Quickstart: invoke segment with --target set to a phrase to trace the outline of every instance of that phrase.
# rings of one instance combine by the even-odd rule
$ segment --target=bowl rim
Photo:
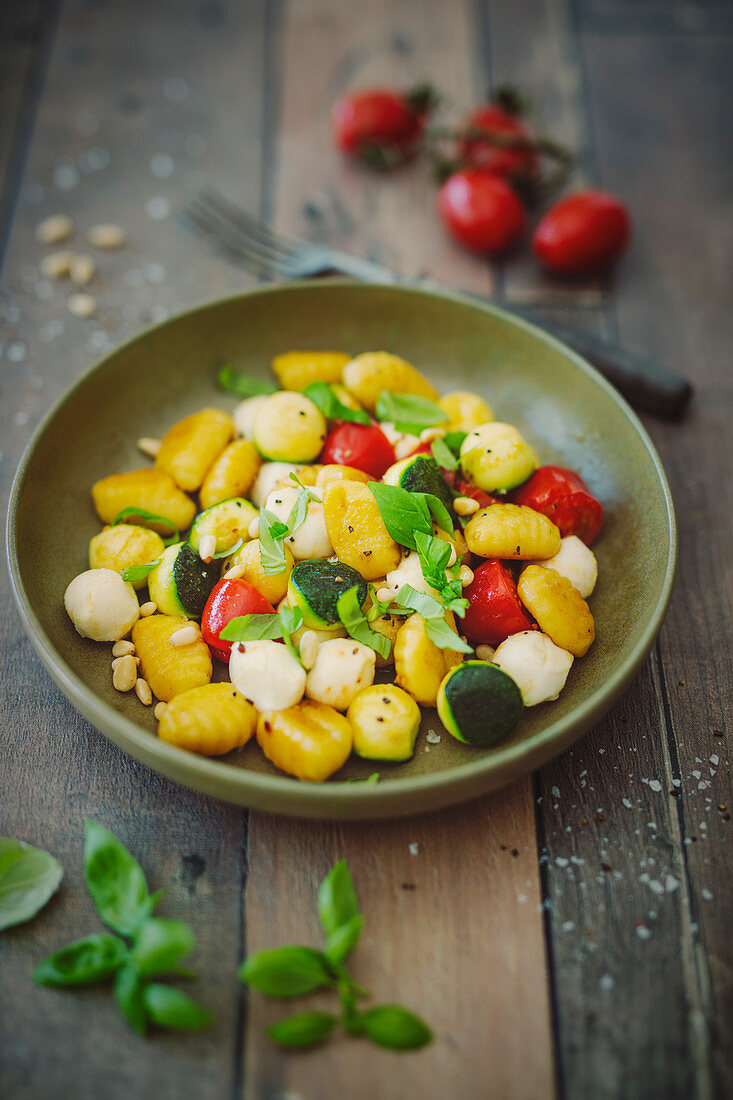
[[[35,429],[23,453],[11,486],[7,517],[6,544],[11,585],[23,626],[44,667],[78,711],[109,739],[149,767],[196,790],[235,803],[266,811],[313,817],[345,816],[341,811],[348,807],[348,815],[357,819],[398,815],[465,801],[499,785],[489,778],[495,773],[516,775],[516,768],[525,756],[542,756],[544,762],[563,751],[601,717],[631,681],[649,653],[663,621],[673,590],[677,556],[677,529],[671,491],[658,452],[638,417],[614,387],[584,358],[539,326],[494,304],[453,291],[415,286],[358,283],[348,279],[328,278],[254,287],[201,302],[135,334],[86,369],[56,400]],[[334,780],[319,784],[303,783],[292,777],[260,773],[213,758],[199,756],[163,742],[106,703],[80,679],[49,640],[23,587],[16,535],[18,505],[29,464],[44,433],[72,395],[120,353],[154,332],[179,323],[181,319],[241,300],[306,292],[328,293],[332,289],[373,290],[376,286],[389,293],[448,301],[487,313],[524,331],[569,358],[576,367],[598,385],[629,420],[644,444],[663,492],[669,551],[659,597],[637,644],[618,668],[570,714],[554,721],[526,739],[495,749],[491,755],[427,775],[392,778],[383,785]],[[452,790],[449,798],[440,798],[446,787]],[[417,810],[409,803],[419,801]]]

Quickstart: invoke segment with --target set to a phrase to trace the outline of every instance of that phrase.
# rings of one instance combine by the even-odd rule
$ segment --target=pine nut
[[[400,460],[409,456],[419,444],[419,437],[412,435],[406,435],[394,445],[395,457]]]
[[[446,429],[438,427],[428,427],[421,431],[419,438],[422,443],[431,442],[438,438],[444,438],[446,434]]]
[[[159,722],[166,708],[166,703],[161,701],[157,703],[154,709],[154,716]]]
[[[238,579],[242,577],[246,571],[246,564],[241,562],[234,565],[223,573],[223,579]]]
[[[73,253],[69,250],[59,250],[48,254],[43,257],[39,264],[39,268],[41,275],[45,278],[61,278],[69,274],[71,264],[73,257]]]
[[[307,670],[311,669],[315,663],[319,644],[318,637],[314,631],[310,630],[306,630],[302,636],[299,645],[299,653],[302,665]]]
[[[480,507],[479,502],[470,497],[464,496],[460,496],[455,498],[453,505],[455,512],[459,515],[465,516],[474,514]]]
[[[89,318],[97,311],[97,301],[92,295],[81,293],[70,295],[67,301],[67,309],[73,315],[80,318]]]
[[[92,246],[102,249],[113,249],[121,247],[126,242],[126,236],[124,230],[119,225],[113,224],[100,224],[90,227],[86,234],[87,239]]]
[[[457,559],[457,555],[456,551],[455,546],[451,545],[451,552],[447,563],[449,567],[455,564]]]
[[[151,458],[156,458],[161,446],[161,440],[150,437],[140,437],[137,442],[137,446],[140,451]]]
[[[137,666],[140,662],[139,658],[133,654],[126,654],[117,657],[112,660],[112,664],[111,666],[114,671],[118,666],[119,668],[120,663],[128,657],[128,656],[132,658]]]
[[[120,640],[115,643],[112,649],[112,654],[114,658],[130,655],[135,655],[135,647],[131,641],[127,640]]]
[[[70,265],[69,272],[72,282],[80,286],[86,286],[91,282],[96,270],[96,266],[92,257],[87,254],[78,254],[73,256]]]
[[[495,652],[494,648],[487,644],[480,644],[475,649],[476,658],[482,661],[491,661]]]
[[[150,706],[152,703],[152,692],[150,686],[144,678],[137,678],[135,685],[135,692],[140,702],[145,706]]]
[[[259,534],[259,517],[257,516],[251,520],[248,529],[248,534],[250,539],[257,539]]]
[[[396,596],[395,590],[387,587],[384,587],[376,590],[376,597],[379,603],[386,604],[393,602]]]
[[[212,561],[216,552],[216,538],[212,535],[203,535],[200,541],[199,549],[198,553],[200,558],[203,562],[207,563]]]
[[[43,244],[55,244],[67,239],[73,232],[74,224],[71,218],[62,214],[57,214],[46,218],[37,225],[35,232],[37,240]]]
[[[127,655],[120,658],[115,663],[113,674],[113,685],[115,689],[121,692],[128,692],[134,687],[137,679],[137,663],[135,658],[130,655]]]
[[[171,635],[169,640],[171,645],[178,647],[187,646],[196,642],[200,636],[200,631],[195,623],[190,623],[185,626],[178,629]]]
[[[459,571],[459,579],[462,587],[466,587],[471,584],[474,579],[474,573],[468,566],[462,565]]]
[[[157,611],[157,605],[153,601],[149,601],[140,606],[140,617],[147,617],[153,614]]]

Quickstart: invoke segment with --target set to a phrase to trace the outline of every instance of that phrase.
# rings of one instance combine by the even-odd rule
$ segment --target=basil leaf
[[[282,522],[272,513],[263,507],[259,514],[259,521],[258,534],[260,545],[260,561],[265,575],[273,575],[283,572],[287,566],[284,553],[284,537],[289,533],[287,524]]]
[[[359,915],[360,911],[347,861],[343,859],[336,863],[323,880],[319,888],[318,897],[318,910],[321,923],[326,933],[330,935]]]
[[[454,471],[459,465],[458,459],[446,444],[443,439],[437,438],[432,441],[431,450],[433,456],[440,467],[449,471]]]
[[[151,918],[141,924],[136,933],[134,945],[131,952],[131,961],[142,976],[150,976],[171,970],[178,961],[190,953],[195,945],[195,938],[188,924],[182,921]]]
[[[364,920],[362,914],[358,914],[332,932],[328,937],[324,949],[324,954],[333,963],[339,963],[344,961],[355,947],[359,939]]]
[[[424,498],[430,513],[438,526],[451,536],[453,535],[454,525],[451,516],[443,502],[437,496],[428,493],[420,495]]]
[[[97,824],[87,820],[84,860],[87,886],[104,923],[123,935],[132,935],[152,911],[156,898],[150,896],[144,873],[137,862],[111,832]]]
[[[333,1014],[318,1012],[309,1012],[292,1016],[269,1027],[267,1031],[268,1036],[279,1045],[295,1049],[311,1047],[325,1040],[332,1032],[337,1022],[337,1018]]]
[[[326,419],[348,421],[369,425],[371,422],[369,416],[361,410],[354,410],[342,404],[329,384],[322,381],[317,381],[308,385],[303,391],[304,396],[308,397],[319,409]]]
[[[421,1048],[432,1040],[432,1032],[422,1020],[412,1013],[396,1005],[380,1005],[367,1010],[360,1015],[364,1032],[376,1045],[395,1050],[409,1050]]]
[[[283,639],[288,648],[300,663],[299,649],[294,643],[291,635],[303,625],[303,615],[300,608],[291,608],[286,606],[282,606],[278,613]]]
[[[343,781],[350,784],[375,785],[379,781],[380,773],[373,773],[364,779],[352,778]]]
[[[411,549],[415,549],[414,531],[419,530],[432,535],[433,529],[430,510],[425,499],[425,494],[413,493],[399,487],[376,482],[369,482],[368,487],[377,502],[380,513],[390,535],[397,542]]]
[[[145,986],[142,991],[143,1004],[151,1022],[165,1028],[191,1031],[200,1030],[211,1023],[212,1014],[181,990],[169,985],[152,983]]]
[[[132,566],[122,570],[120,574],[123,581],[133,583],[145,579],[149,574],[160,562],[161,558],[136,566]]]
[[[438,648],[451,650],[462,653],[473,653],[473,649],[456,634],[443,619],[444,618],[425,618],[425,627],[428,637]]]
[[[111,526],[117,525],[132,517],[136,517],[145,521],[149,525],[157,525],[169,528],[173,533],[170,537],[163,537],[164,546],[170,546],[180,541],[180,534],[175,524],[168,518],[148,511],[138,507],[133,506],[124,508],[114,517]]]
[[[220,369],[217,376],[218,385],[224,391],[244,399],[255,396],[269,395],[277,391],[277,387],[273,384],[258,379],[248,377],[234,370],[231,365],[227,364]]]
[[[63,875],[63,868],[59,861],[47,852],[16,839],[0,837],[0,930],[19,924],[31,919],[48,901],[58,888]]]
[[[119,937],[104,933],[90,935],[74,942],[54,953],[38,964],[33,972],[33,979],[37,984],[54,987],[87,984],[104,980],[116,972],[128,958],[128,950],[126,944]]]
[[[237,552],[244,543],[244,539],[240,537],[235,544],[227,549],[214,553],[212,560],[219,560],[230,556]]]
[[[299,488],[308,494],[309,499],[310,499],[317,503],[321,503],[321,499],[312,487],[305,485],[298,476],[293,472],[289,472],[289,479],[293,481]]]
[[[268,639],[277,640],[282,637],[282,626],[280,616],[274,613],[252,613],[247,615],[234,617],[221,630],[219,636],[222,640],[236,642]]]
[[[444,438],[443,441],[447,448],[452,452],[455,457],[460,458],[460,449],[466,437],[467,433],[459,431],[448,432]]]
[[[337,600],[337,612],[341,622],[351,637],[372,649],[384,658],[388,658],[392,645],[390,639],[378,632],[372,630],[365,616],[358,599],[358,587],[356,585],[343,593]]]
[[[134,967],[125,964],[117,973],[114,986],[114,994],[122,1014],[131,1027],[140,1035],[145,1035],[147,1028],[147,1015],[143,1001],[143,983],[139,973]]]
[[[394,423],[398,431],[417,435],[422,429],[443,423],[449,420],[447,413],[436,403],[428,399],[414,395],[382,391],[377,400],[375,411],[378,420]]]
[[[401,606],[409,609],[419,614],[425,619],[438,617],[442,619],[445,613],[445,608],[441,603],[428,594],[419,592],[409,585],[403,585],[399,590],[395,602]]]
[[[309,497],[307,489],[303,489],[297,498],[295,503],[288,516],[287,523],[287,533],[291,534],[300,527],[307,517],[308,513]]]
[[[285,998],[300,996],[332,984],[332,976],[325,957],[319,952],[307,947],[293,945],[256,953],[245,960],[239,971],[240,979],[271,997]]]

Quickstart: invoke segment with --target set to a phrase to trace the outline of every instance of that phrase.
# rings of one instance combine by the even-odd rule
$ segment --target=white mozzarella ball
[[[404,585],[409,585],[418,592],[424,593],[438,599],[440,594],[424,579],[418,553],[410,550],[402,559],[398,567],[386,574],[386,585],[396,593]]]
[[[289,463],[271,462],[265,462],[260,468],[249,494],[250,498],[257,508],[262,508],[273,489],[280,483],[293,484],[289,479],[290,472],[296,474],[301,467]]]
[[[132,584],[124,582],[118,572],[105,568],[87,570],[72,580],[66,589],[64,600],[66,610],[78,634],[96,641],[118,641],[128,633],[139,617],[139,606],[138,599]]]
[[[232,414],[236,430],[239,436],[251,442],[254,438],[254,421],[257,414],[262,405],[267,399],[266,395],[260,395],[244,400],[237,405]]]
[[[324,512],[322,504],[314,501],[309,501],[306,517],[301,525],[290,535],[286,537],[285,544],[292,554],[296,561],[317,558],[327,558],[333,554],[333,549],[326,529]],[[286,522],[302,491],[298,486],[275,488],[267,497],[265,508],[282,521]]]
[[[540,566],[553,569],[569,580],[584,599],[588,598],[594,590],[598,573],[597,562],[594,554],[577,536],[571,535],[561,539],[559,551],[551,558],[533,563]]]
[[[315,662],[307,676],[306,695],[310,698],[345,712],[358,692],[373,684],[375,669],[375,651],[351,638],[327,640],[319,645]]]
[[[537,631],[525,631],[509,636],[497,648],[491,661],[509,675],[519,687],[525,706],[532,706],[556,699],[565,684],[573,659],[572,655],[554,644],[549,637]]]
[[[296,658],[284,644],[271,640],[257,640],[233,644],[229,664],[230,680],[238,692],[251,701],[258,711],[285,709],[298,703],[303,698],[306,682],[306,673]]]

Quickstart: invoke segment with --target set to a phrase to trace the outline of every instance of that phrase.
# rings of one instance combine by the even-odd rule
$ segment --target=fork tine
[[[292,234],[274,230],[268,225],[242,210],[208,185],[199,195],[199,200],[221,217],[226,217],[244,233],[287,257],[308,243],[302,239]]]
[[[288,265],[265,251],[258,245],[237,232],[233,232],[232,227],[213,218],[210,213],[190,203],[183,215],[195,226],[201,229],[209,236],[214,238],[219,246],[248,269],[271,278],[280,275],[287,275],[289,271]]]

